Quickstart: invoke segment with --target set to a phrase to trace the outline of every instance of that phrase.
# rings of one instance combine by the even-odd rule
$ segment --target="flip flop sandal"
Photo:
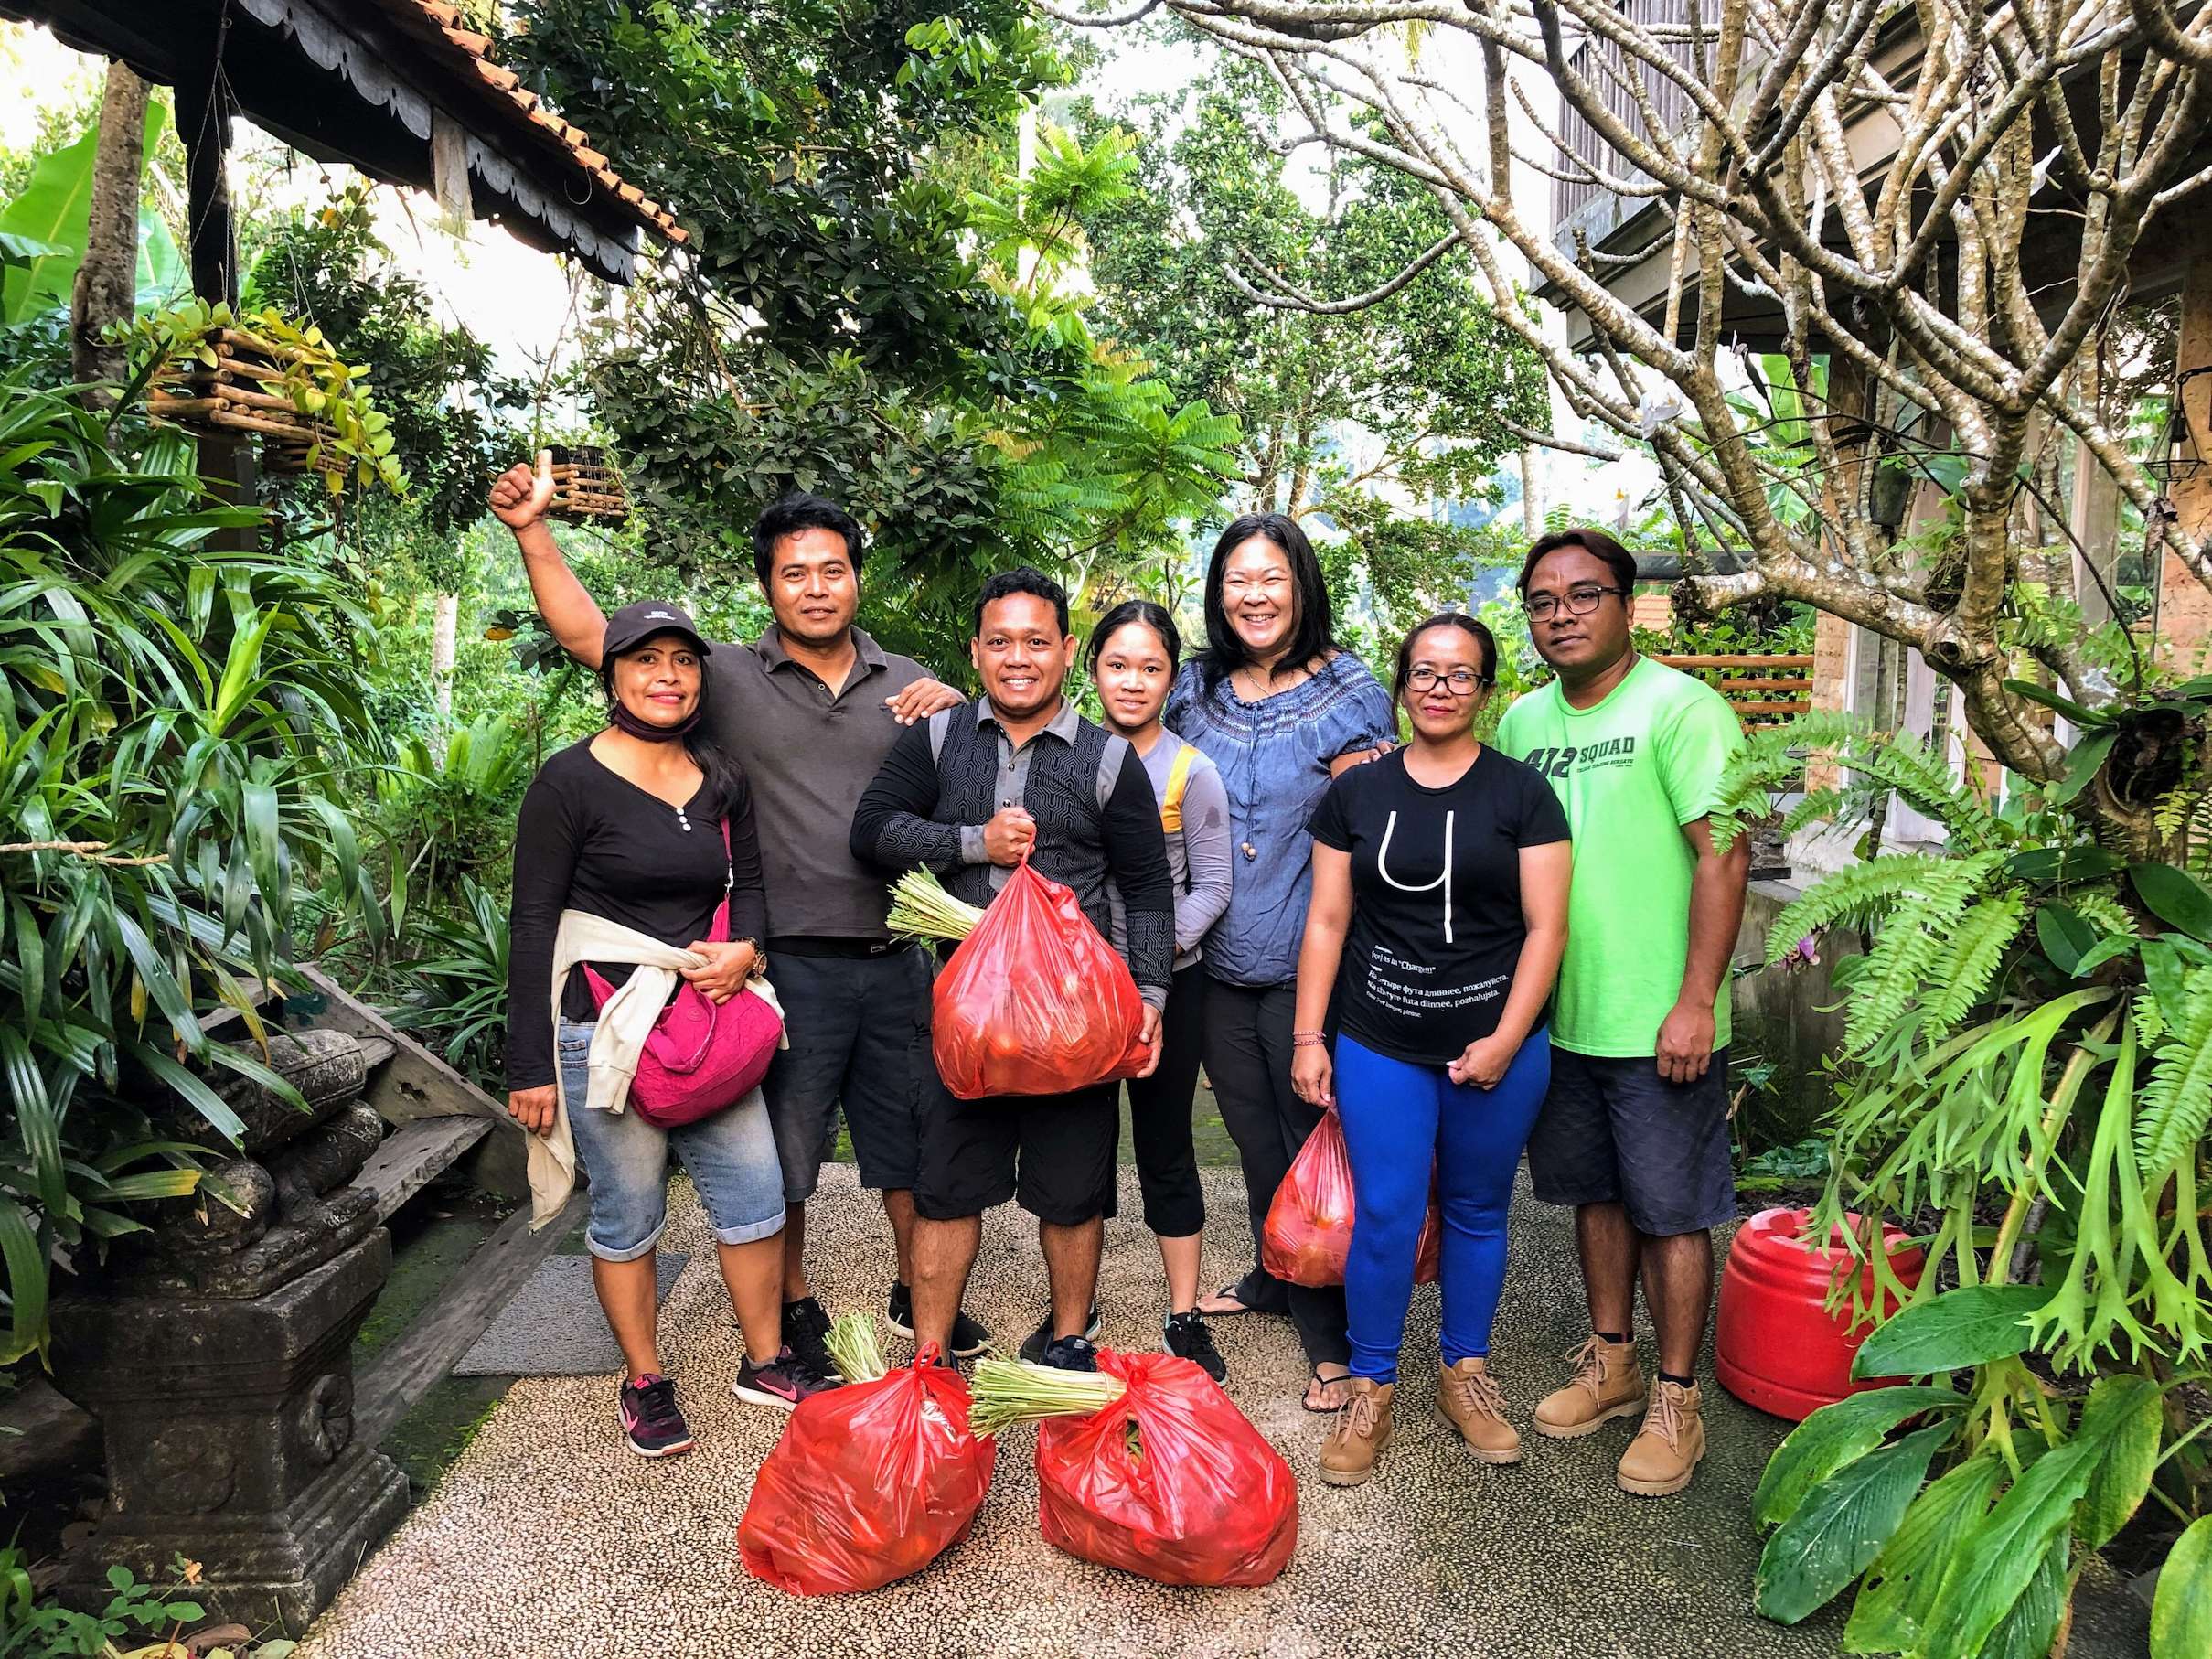
[[[1212,1311],[1199,1310],[1207,1320],[1235,1318],[1262,1311],[1243,1302],[1238,1295],[1241,1279],[1224,1287],[1214,1294],[1215,1300],[1228,1300],[1237,1303],[1234,1308]]]
[[[1309,1388],[1317,1382],[1325,1387],[1341,1384],[1349,1385],[1352,1379],[1349,1375],[1332,1377],[1323,1377],[1317,1364],[1310,1368]],[[1307,1402],[1307,1396],[1302,1394],[1300,1403],[1302,1410],[1314,1415],[1333,1415],[1341,1409],[1340,1406],[1329,1405],[1316,1407]]]

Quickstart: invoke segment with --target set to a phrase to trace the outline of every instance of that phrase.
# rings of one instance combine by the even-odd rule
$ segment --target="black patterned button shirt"
[[[939,873],[948,892],[968,903],[986,905],[1011,872],[988,862],[982,827],[1004,806],[1022,807],[1038,826],[1031,863],[1039,872],[1073,889],[1085,914],[1104,938],[1113,937],[1108,883],[1118,889],[1129,916],[1125,957],[1141,995],[1150,1008],[1164,1006],[1174,957],[1174,892],[1157,800],[1140,759],[1127,743],[1082,717],[1064,698],[1052,722],[1017,747],[999,726],[987,697],[904,730],[861,799],[852,822],[852,855],[892,871],[924,866]]]

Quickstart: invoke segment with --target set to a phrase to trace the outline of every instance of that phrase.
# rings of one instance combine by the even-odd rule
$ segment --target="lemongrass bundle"
[[[928,940],[941,939],[957,941],[966,939],[984,914],[980,908],[953,897],[926,868],[909,872],[892,884],[888,921],[892,932],[902,937]]]
[[[1127,1388],[1123,1379],[1111,1374],[1074,1372],[1024,1362],[988,1357],[978,1362],[971,1383],[970,1429],[977,1436],[989,1436],[1014,1423],[1040,1421],[1050,1418],[1090,1415],[1119,1399]]]
[[[835,1319],[826,1340],[828,1350],[846,1382],[855,1384],[869,1382],[885,1376],[887,1369],[882,1355],[871,1316],[850,1311]]]

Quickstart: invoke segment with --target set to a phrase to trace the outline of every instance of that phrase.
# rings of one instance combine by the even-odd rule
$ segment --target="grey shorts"
[[[1615,1058],[1581,1055],[1554,1045],[1550,1088],[1527,1147],[1534,1196],[1559,1205],[1619,1202],[1640,1233],[1661,1237],[1703,1230],[1736,1219],[1726,1048],[1715,1051],[1704,1076],[1687,1085],[1667,1083],[1651,1056]]]
[[[930,1068],[929,1031],[932,971],[927,951],[906,947],[875,957],[817,957],[770,950],[770,973],[784,1008],[789,1047],[778,1053],[762,1086],[780,1161],[785,1203],[801,1204],[814,1194],[822,1165],[834,1150],[840,1106],[851,1137],[861,1184],[879,1191],[912,1188],[919,1167],[921,1068]]]

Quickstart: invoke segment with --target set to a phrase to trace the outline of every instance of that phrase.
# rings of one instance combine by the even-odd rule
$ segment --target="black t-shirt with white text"
[[[1417,1064],[1445,1064],[1496,1029],[1525,934],[1519,879],[1519,850],[1568,840],[1569,829],[1556,797],[1538,772],[1486,744],[1459,780],[1437,789],[1420,785],[1407,774],[1405,749],[1349,770],[1333,781],[1309,824],[1316,842],[1351,854],[1353,907],[1337,987],[1341,1031],[1377,1054]]]

